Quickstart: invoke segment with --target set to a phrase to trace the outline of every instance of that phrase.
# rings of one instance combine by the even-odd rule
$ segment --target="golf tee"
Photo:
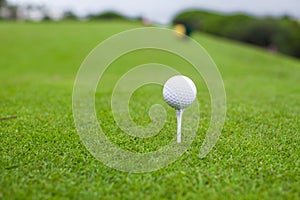
[[[181,131],[182,115],[184,110],[182,109],[178,109],[177,111],[176,109],[177,124],[177,143],[181,143]]]

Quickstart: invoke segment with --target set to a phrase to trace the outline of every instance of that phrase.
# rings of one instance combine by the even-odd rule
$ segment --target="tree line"
[[[193,10],[187,11],[178,14],[173,20],[173,24],[183,24],[185,25],[194,31],[199,31],[223,37],[256,45],[286,54],[292,56],[300,58],[300,26],[299,21],[287,16],[284,16],[280,18],[268,17],[264,17],[260,18],[243,14],[234,14],[226,15],[207,11]]]

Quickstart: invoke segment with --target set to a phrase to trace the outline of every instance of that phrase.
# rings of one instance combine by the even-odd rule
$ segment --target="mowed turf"
[[[200,159],[198,155],[210,120],[210,98],[202,80],[196,77],[185,61],[166,52],[151,50],[133,52],[123,56],[114,63],[105,75],[96,92],[97,117],[102,121],[101,126],[111,140],[122,148],[136,152],[151,152],[175,138],[176,124],[172,109],[168,108],[162,99],[160,86],[146,86],[136,91],[130,104],[133,119],[138,123],[144,125],[149,122],[147,109],[156,102],[162,103],[168,113],[168,121],[162,132],[153,138],[139,140],[126,135],[117,127],[110,111],[110,95],[114,82],[132,67],[151,62],[166,64],[193,78],[198,86],[198,94],[201,116],[197,137],[187,152],[175,162],[164,168],[151,173],[135,174],[121,172],[107,167],[95,158],[87,151],[76,132],[72,112],[72,90],[77,71],[82,61],[97,44],[112,35],[122,31],[142,26],[136,23],[113,22],[75,23],[70,22],[58,23],[0,23],[0,118],[16,115],[16,119],[0,120],[0,199],[43,199],[50,198],[103,199],[300,199],[300,149],[299,125],[300,101],[300,61],[295,59],[273,53],[254,47],[202,34],[194,34],[193,38],[205,47],[219,68],[223,78],[227,95],[227,111],[226,122],[221,136],[213,150],[204,158]]]

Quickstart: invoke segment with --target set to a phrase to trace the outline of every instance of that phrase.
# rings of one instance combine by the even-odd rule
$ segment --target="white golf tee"
[[[181,131],[182,115],[184,110],[182,109],[176,109],[177,125],[177,143],[181,143]]]

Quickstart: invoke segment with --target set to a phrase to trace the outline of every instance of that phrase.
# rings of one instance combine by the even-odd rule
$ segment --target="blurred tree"
[[[77,16],[71,11],[66,11],[64,14],[63,19],[68,20],[77,20]]]
[[[7,4],[6,0],[0,0],[0,8],[3,7],[5,7]]]
[[[4,12],[2,8],[6,6],[7,5],[6,0],[0,0],[0,21],[4,16],[3,17],[3,12]]]
[[[103,20],[117,20],[115,19],[122,20],[127,20],[127,18],[120,14],[110,11],[104,13],[93,15],[91,15],[87,18],[94,20],[102,19]]]
[[[300,25],[298,21],[294,20],[291,18],[283,18],[279,21],[280,25],[280,29],[278,33],[274,39],[274,43],[278,46],[280,52],[300,58]]]
[[[279,26],[277,22],[275,20],[271,19],[265,19],[263,20],[257,20],[248,24],[240,39],[245,42],[265,47],[268,47],[273,45],[274,38],[278,32],[279,30]]]
[[[52,19],[48,14],[44,14],[44,17],[43,15],[42,21],[49,22],[47,21],[52,21]]]

